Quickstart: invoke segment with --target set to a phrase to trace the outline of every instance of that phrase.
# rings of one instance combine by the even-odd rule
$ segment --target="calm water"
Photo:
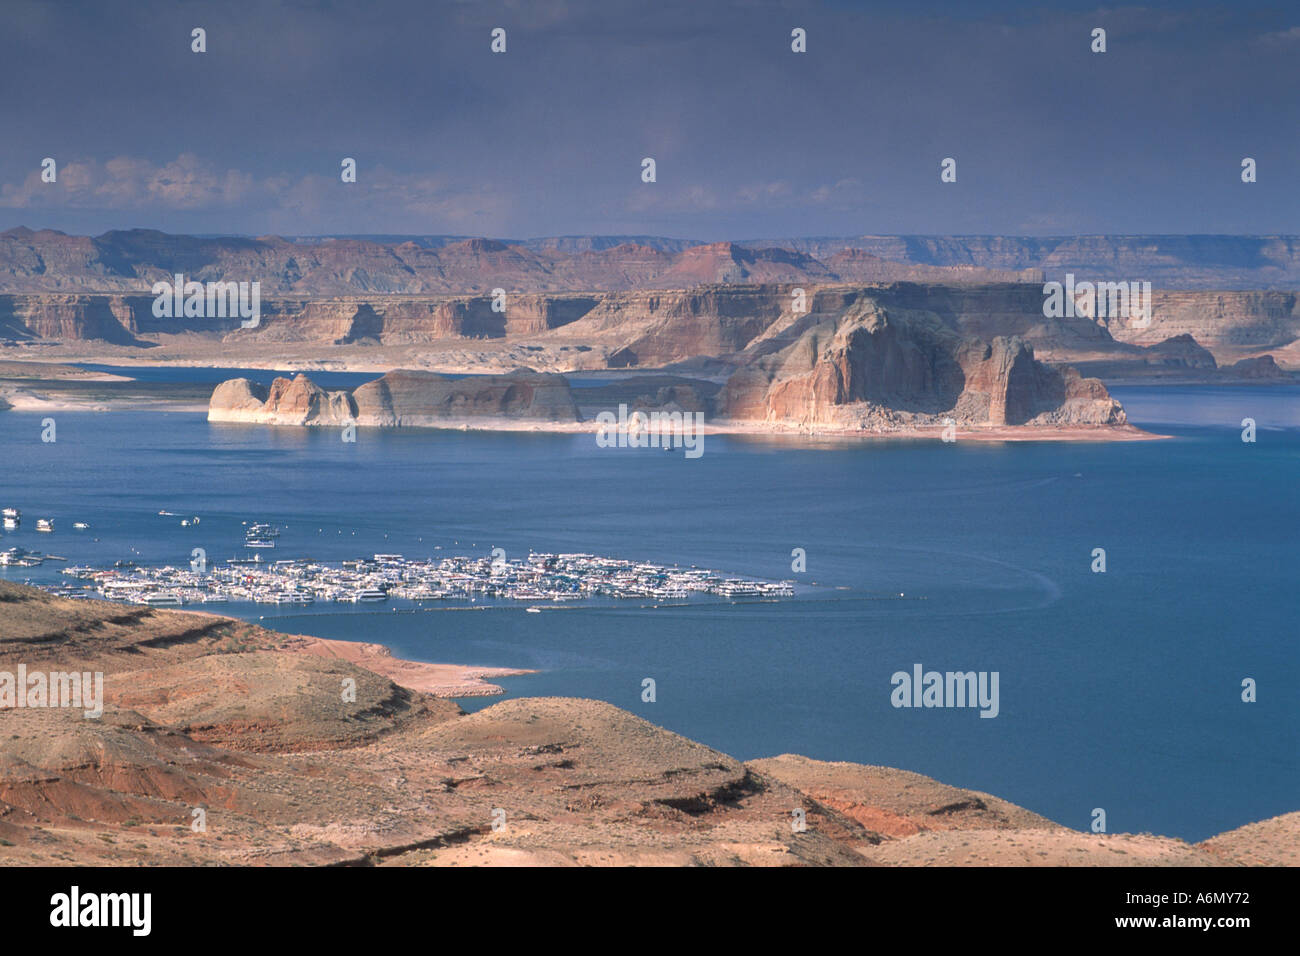
[[[706,438],[702,459],[653,449],[597,449],[593,437],[360,429],[357,444],[343,444],[337,432],[209,424],[197,414],[58,414],[56,444],[40,442],[40,414],[0,413],[0,502],[23,508],[27,526],[3,541],[66,556],[74,563],[187,563],[193,546],[219,561],[239,552],[244,520],[272,520],[284,530],[275,556],[336,560],[388,550],[419,558],[438,554],[577,550],[817,583],[807,596],[781,603],[652,609],[639,604],[526,614],[521,607],[415,613],[322,606],[303,612],[231,604],[224,609],[282,630],[388,643],[401,657],[538,668],[542,673],[504,681],[510,694],[599,697],[743,759],[788,752],[906,768],[1001,796],[1079,829],[1103,806],[1111,830],[1150,831],[1194,839],[1300,807],[1300,773],[1295,532],[1300,514],[1300,389],[1115,389],[1133,419],[1177,436],[1171,441],[1109,444],[834,443]],[[971,709],[893,709],[890,676],[919,662],[927,669],[1000,672],[1000,717],[983,720]],[[56,577],[60,565],[7,571],[10,579]],[[199,529],[157,515],[159,509],[203,517]],[[1259,681],[1257,704],[1239,700],[1244,677]],[[791,575],[791,549],[807,551],[807,574]],[[32,533],[35,516],[56,518],[55,536]],[[1245,416],[1259,423],[1256,444],[1239,440]],[[1091,573],[1092,550],[1106,549],[1107,573]],[[657,702],[640,701],[645,676],[657,681]]]

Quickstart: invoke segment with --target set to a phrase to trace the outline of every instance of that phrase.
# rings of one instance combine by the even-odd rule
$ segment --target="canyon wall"
[[[1146,346],[1179,335],[1191,335],[1197,343],[1224,358],[1242,350],[1258,350],[1284,347],[1300,338],[1300,296],[1292,292],[1270,291],[1224,291],[1208,292],[1155,290],[1152,294],[1152,323],[1145,329],[1132,328],[1130,323],[1111,323],[1110,333],[1119,341]]]
[[[1141,358],[1142,350],[1190,335],[1193,345],[1207,349],[1221,366],[1272,351],[1281,364],[1293,367],[1300,356],[1300,294],[1274,291],[1153,291],[1150,326],[1139,328],[1129,319],[1098,321],[1085,317],[1045,318],[1042,286],[1022,283],[947,284],[896,282],[867,285],[714,284],[686,290],[644,290],[589,293],[507,293],[503,311],[495,311],[491,294],[452,296],[381,295],[324,297],[263,297],[259,326],[241,329],[240,318],[156,318],[149,295],[41,294],[0,295],[0,337],[20,341],[97,341],[125,345],[145,345],[145,337],[182,333],[224,336],[224,349],[264,343],[417,345],[450,340],[508,340],[601,347],[612,368],[655,368],[700,357],[729,357],[774,334],[796,320],[795,291],[802,288],[805,308],[812,314],[833,312],[866,295],[895,312],[926,312],[978,339],[1019,336],[1043,359],[1054,363]]]
[[[863,236],[847,238],[791,238],[745,241],[743,246],[779,246],[810,255],[830,264],[832,258],[850,249],[883,261],[940,267],[964,267],[981,270],[1038,270],[1051,280],[1062,280],[1068,271],[1087,281],[1150,281],[1157,287],[1205,290],[1242,289],[1300,289],[1300,236],[1189,235],[1100,235],[1043,237],[1003,236]]]

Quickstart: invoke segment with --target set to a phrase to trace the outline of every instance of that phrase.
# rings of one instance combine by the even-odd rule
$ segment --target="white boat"
[[[50,533],[54,532],[54,523],[52,519],[43,518],[37,519],[36,528],[37,532]]]
[[[174,592],[164,591],[145,595],[142,599],[142,603],[151,606],[160,606],[175,607],[182,606],[184,601],[180,594]]]
[[[40,566],[44,556],[36,552],[30,552],[25,549],[16,547],[0,552],[0,565],[5,566],[30,567]]]
[[[314,599],[311,595],[295,592],[283,592],[276,595],[274,603],[281,605],[306,605],[314,603]]]
[[[388,597],[387,593],[383,590],[372,588],[368,588],[357,591],[353,600],[358,603],[369,602],[377,602],[386,601]]]
[[[541,613],[541,609],[535,606],[531,606],[525,609],[527,613],[537,614]]]
[[[252,549],[274,549],[276,546],[275,540],[255,538],[250,538],[246,540],[245,547]]]
[[[73,527],[78,530],[86,530],[90,527],[88,523],[84,522],[74,522]]]

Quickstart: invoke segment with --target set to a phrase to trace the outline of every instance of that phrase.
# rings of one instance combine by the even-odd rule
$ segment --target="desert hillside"
[[[0,582],[0,671],[103,671],[105,704],[98,720],[71,708],[0,708],[0,861],[6,865],[73,864],[624,865],[1190,865],[1295,863],[1300,815],[1292,814],[1225,833],[1199,846],[1151,835],[1097,835],[1075,832],[990,795],[957,788],[905,771],[784,756],[745,764],[605,703],[578,699],[516,698],[467,716],[454,702],[421,691],[421,665],[398,666],[382,654],[339,655],[241,622],[206,615],[56,598],[23,586]],[[797,810],[804,812],[806,828],[791,826]]]

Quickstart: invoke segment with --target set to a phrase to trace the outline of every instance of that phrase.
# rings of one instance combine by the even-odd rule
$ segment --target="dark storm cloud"
[[[447,233],[516,236],[570,233],[652,233],[707,238],[864,233],[1298,232],[1300,15],[1282,7],[1183,3],[1098,9],[1084,4],[661,2],[424,3],[13,3],[0,12],[0,225],[51,226],[81,233],[136,225],[195,232]],[[359,161],[358,184],[339,183],[339,161],[347,155]],[[1238,173],[1244,155],[1259,161],[1259,183],[1244,186]],[[59,160],[59,183],[40,182],[39,161],[48,155]],[[1108,30],[1108,53],[1089,53],[1089,33],[1096,25]],[[809,53],[790,53],[790,29],[807,28]],[[508,53],[489,53],[489,31],[508,30]],[[957,158],[958,183],[940,184],[939,162]],[[190,29],[207,29],[208,53],[190,53]],[[640,160],[657,159],[658,183],[640,183]]]

